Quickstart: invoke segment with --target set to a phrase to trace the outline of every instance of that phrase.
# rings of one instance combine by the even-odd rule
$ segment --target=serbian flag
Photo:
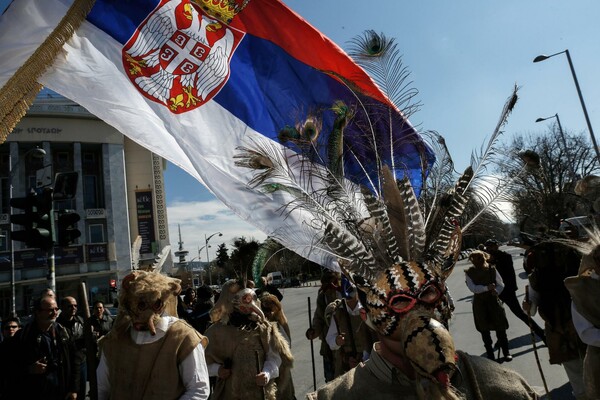
[[[285,152],[295,152],[294,146],[282,139],[281,133],[287,126],[299,129],[312,116],[318,116],[320,139],[326,144],[328,134],[335,129],[335,105],[341,102],[353,110],[353,118],[344,129],[344,145],[351,149],[344,161],[346,178],[372,186],[371,176],[382,162],[396,166],[397,174],[410,176],[415,187],[419,187],[423,152],[432,160],[431,152],[411,125],[364,71],[336,45],[278,0],[97,0],[88,15],[38,79],[39,83],[76,102],[138,143],[187,171],[241,217],[275,238],[286,232],[285,246],[323,265],[330,263],[327,255],[307,246],[307,235],[314,235],[301,212],[282,212],[291,200],[280,194],[263,193],[248,186],[253,176],[251,171],[234,165],[235,149],[254,140],[271,140]],[[73,4],[73,0],[14,0],[0,20],[0,88],[4,85],[61,21]],[[381,137],[379,149],[374,149],[361,140],[367,128]],[[383,154],[395,154],[389,159],[381,158]]]

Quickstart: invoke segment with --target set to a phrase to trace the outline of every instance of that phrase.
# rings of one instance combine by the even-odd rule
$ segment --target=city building
[[[86,283],[89,302],[99,299],[111,304],[116,296],[116,290],[122,279],[132,268],[132,244],[138,235],[142,237],[140,253],[140,267],[152,265],[155,256],[169,241],[163,173],[166,161],[137,144],[78,105],[45,89],[24,117],[0,147],[0,315],[10,314],[14,292],[16,312],[20,315],[27,314],[31,300],[49,285],[49,273],[51,266],[45,251],[29,247],[23,242],[11,241],[10,207],[11,189],[13,198],[24,197],[33,190],[41,193],[45,187],[53,187],[56,173],[77,172],[77,185],[73,198],[54,198],[53,206],[55,220],[63,210],[73,210],[82,217],[75,225],[82,235],[66,246],[54,246],[57,296],[77,295],[81,281]],[[36,146],[46,152],[41,158],[33,156]],[[168,268],[172,268],[173,260],[169,255]],[[14,225],[12,230],[18,230],[20,226]],[[21,212],[12,208],[12,214]]]

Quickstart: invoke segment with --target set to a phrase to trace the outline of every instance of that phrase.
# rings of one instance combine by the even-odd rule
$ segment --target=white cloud
[[[217,199],[205,201],[192,201],[188,202],[178,201],[167,206],[167,211],[169,226],[169,233],[172,250],[177,251],[179,238],[178,224],[181,230],[181,236],[183,243],[183,248],[189,252],[188,261],[198,256],[198,249],[205,245],[205,238],[220,231],[223,236],[214,235],[209,242],[209,252],[210,260],[214,259],[218,245],[224,242],[231,251],[233,239],[241,237],[263,241],[267,236],[253,226],[243,220]],[[206,262],[206,249],[202,249],[200,259]]]

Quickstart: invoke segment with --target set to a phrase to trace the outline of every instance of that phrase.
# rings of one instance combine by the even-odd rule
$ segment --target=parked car
[[[272,286],[278,287],[283,285],[284,279],[282,273],[279,271],[275,271],[267,274],[267,284],[274,285]]]
[[[295,278],[285,278],[283,282],[282,287],[288,288],[286,287],[296,287],[300,286],[300,282],[299,279]]]
[[[594,221],[588,216],[579,216],[563,219],[562,219],[559,227],[559,231],[565,235],[569,229],[576,228],[578,236],[577,238],[581,239],[588,238],[588,231],[593,230]]]

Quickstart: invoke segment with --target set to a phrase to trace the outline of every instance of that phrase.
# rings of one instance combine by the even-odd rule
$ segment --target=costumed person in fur
[[[280,331],[280,332],[291,347],[291,333],[288,322],[279,299],[273,294],[264,291],[259,298],[259,302],[264,315],[267,320],[277,325]]]
[[[495,331],[499,345],[502,350],[504,357],[504,361],[512,361],[512,357],[509,352],[507,335],[508,323],[504,309],[499,297],[504,289],[504,284],[501,276],[497,270],[488,263],[490,257],[488,253],[478,250],[474,250],[469,256],[469,261],[474,265],[465,271],[465,277],[467,286],[474,295],[472,304],[473,308],[473,315],[476,329],[480,332],[485,346],[487,357],[492,360],[495,360],[491,331]]]
[[[317,304],[312,321],[312,328],[307,329],[305,334],[308,340],[313,340],[318,338],[321,340],[320,353],[323,359],[323,366],[325,382],[329,382],[335,378],[335,364],[333,352],[326,341],[326,335],[328,331],[330,318],[326,318],[325,311],[328,305],[337,299],[341,299],[340,284],[340,274],[326,269],[322,274],[321,281],[321,286],[319,289],[317,297]]]
[[[116,400],[122,399],[133,400],[207,399],[210,393],[209,380],[204,351],[208,341],[186,322],[170,315],[165,311],[170,304],[172,313],[176,303],[175,298],[181,291],[180,280],[168,277],[157,272],[135,271],[123,278],[119,299],[119,312],[112,330],[99,341],[101,356],[97,372],[98,378],[98,398]]]
[[[322,262],[331,269],[340,270],[357,286],[361,303],[366,311],[366,321],[377,333],[378,339],[369,359],[308,396],[312,399],[415,399],[425,400],[458,399],[536,399],[537,395],[521,376],[490,360],[456,351],[452,337],[444,324],[450,304],[445,281],[452,271],[460,252],[463,231],[467,231],[481,215],[493,208],[493,200],[501,197],[506,184],[490,184],[491,176],[482,174],[489,167],[504,125],[517,100],[516,89],[506,104],[488,145],[472,157],[472,165],[466,169],[453,188],[448,183],[455,180],[453,164],[442,137],[433,132],[418,133],[383,101],[379,113],[363,114],[365,97],[359,88],[347,85],[355,97],[334,101],[330,109],[319,109],[292,127],[282,127],[279,137],[280,143],[302,154],[288,152],[283,146],[257,138],[239,149],[237,165],[255,170],[249,185],[279,199],[288,199],[288,212],[303,211],[303,224],[312,228],[312,235],[287,237],[285,231],[276,232],[281,243],[294,243],[299,250],[303,239],[305,247],[331,256]],[[362,37],[355,40],[351,55],[365,68],[372,70],[375,81],[388,88],[395,72],[405,74],[393,42],[370,30]],[[512,160],[519,163],[523,173],[539,164],[539,157],[533,152],[524,152]],[[472,196],[480,211],[463,218],[463,212]],[[364,150],[374,150],[375,157],[362,158]],[[406,155],[412,144],[421,149]],[[431,143],[421,141],[425,135]]]
[[[583,362],[586,350],[586,346],[579,337],[573,323],[571,297],[564,283],[565,278],[577,275],[582,258],[578,251],[563,243],[558,243],[546,239],[527,248],[526,257],[526,269],[531,271],[528,278],[530,284],[527,289],[527,295],[524,299],[522,305],[524,310],[534,317],[538,311],[544,322],[546,344],[550,364],[562,365],[567,375],[572,388],[573,397],[578,400],[587,400],[583,380]],[[571,227],[567,231],[567,235],[575,240],[580,235]],[[523,243],[527,243],[527,239],[532,239],[531,235],[527,236],[523,235]]]
[[[212,325],[206,330],[206,335],[209,340],[209,345],[205,351],[210,375],[218,377],[211,398],[215,400],[286,400],[293,399],[293,386],[290,373],[288,382],[283,381],[281,371],[291,367],[293,360],[289,345],[276,326],[268,321],[262,311],[253,289],[245,287],[245,281],[230,280],[223,285],[218,301],[211,311]]]
[[[600,231],[597,227],[590,234],[590,240],[585,243],[577,243],[577,246],[584,254],[578,276],[565,278],[565,285],[572,297],[572,313],[573,323],[582,341],[588,345],[583,365],[583,378],[587,399],[592,400],[600,399],[600,277]]]
[[[260,305],[266,319],[276,326],[290,347],[291,349],[291,333],[288,322],[280,302],[276,295],[264,291],[259,298]],[[278,398],[283,399],[295,399],[295,392],[291,370],[292,365],[288,363],[282,363],[279,369],[279,376],[276,380],[278,394]]]
[[[325,314],[329,319],[329,328],[327,332],[326,339],[327,343],[334,353],[335,361],[335,377],[339,376],[353,368],[361,361],[365,361],[369,358],[372,347],[375,340],[375,334],[371,328],[364,322],[364,309],[359,300],[357,290],[355,286],[350,284],[348,290],[343,294],[344,298],[336,300],[328,305]]]

